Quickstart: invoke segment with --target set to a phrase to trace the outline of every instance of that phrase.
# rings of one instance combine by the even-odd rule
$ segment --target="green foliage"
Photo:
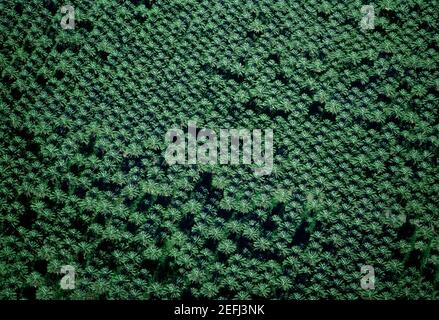
[[[317,1],[99,0],[72,0],[78,12],[75,30],[61,30],[60,0],[12,0],[1,2],[0,95],[0,299],[175,299],[179,298],[242,299],[437,299],[439,281],[438,114],[438,6],[422,0],[375,1],[375,30],[360,30],[362,1]],[[190,118],[209,128],[274,128],[275,166],[271,175],[257,178],[248,168],[235,166],[168,166],[164,160],[165,132],[174,127],[184,128]],[[59,285],[61,265],[74,265],[77,271],[77,288],[63,291]],[[377,276],[375,291],[366,291],[360,288],[360,265],[373,265]]]

